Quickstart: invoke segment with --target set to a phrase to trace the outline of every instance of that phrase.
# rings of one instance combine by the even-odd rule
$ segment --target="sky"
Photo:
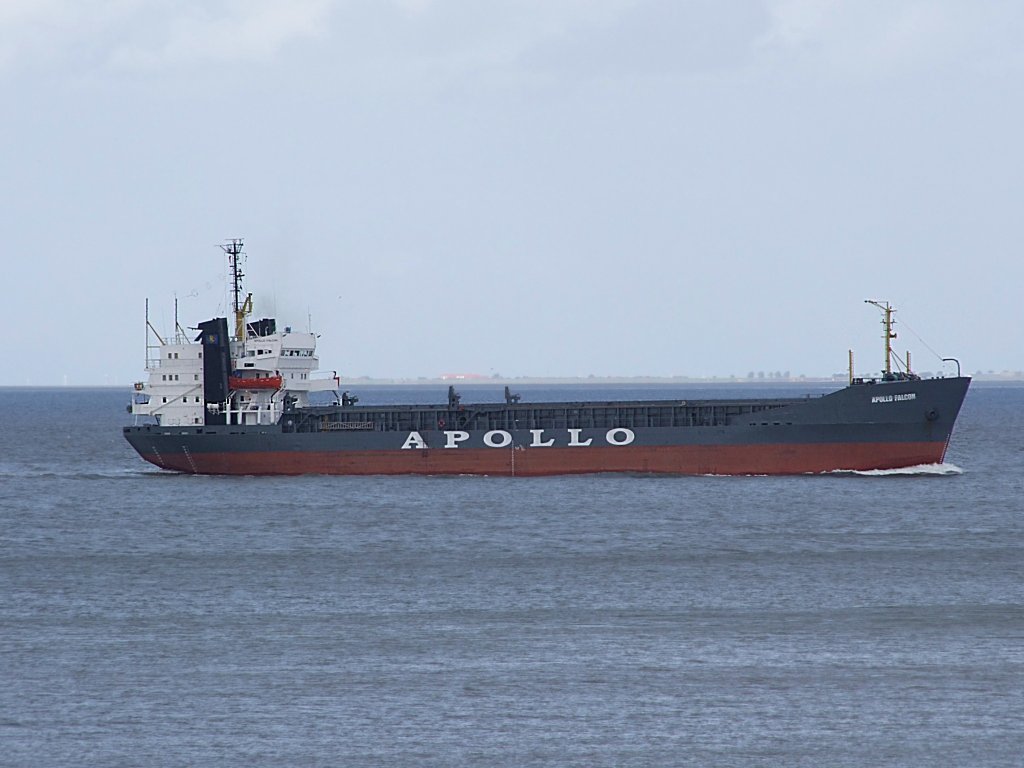
[[[144,301],[158,330],[170,330],[176,298],[183,326],[225,313],[227,262],[217,243],[242,236],[256,314],[319,333],[320,365],[346,376],[414,377],[456,372],[508,376],[739,376],[761,371],[821,376],[844,371],[852,348],[858,373],[878,372],[883,362],[880,313],[864,299],[890,300],[897,308],[897,352],[911,351],[917,370],[938,371],[941,357],[958,357],[966,372],[1024,370],[1021,214],[1024,186],[1024,3],[994,0],[0,0],[0,324],[0,385],[125,384],[144,378]]]

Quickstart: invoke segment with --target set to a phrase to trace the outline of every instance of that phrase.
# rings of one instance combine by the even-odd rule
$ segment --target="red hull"
[[[689,475],[777,475],[817,473],[841,470],[873,470],[942,463],[946,448],[945,442],[890,443],[796,444],[727,446],[600,447],[488,450],[456,449],[418,449],[386,451],[177,453],[144,456],[148,461],[163,468],[189,473],[249,475],[297,475],[304,474],[365,475],[380,474],[534,476],[604,472],[653,473]]]

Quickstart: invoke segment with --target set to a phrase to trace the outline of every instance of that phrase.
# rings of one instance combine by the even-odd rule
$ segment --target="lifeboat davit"
[[[283,382],[283,377],[279,375],[260,378],[248,378],[237,376],[229,376],[228,383],[231,390],[278,390],[282,388]]]

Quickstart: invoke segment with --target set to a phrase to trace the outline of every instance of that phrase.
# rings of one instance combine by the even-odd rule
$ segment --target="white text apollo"
[[[504,448],[513,446],[513,435],[507,430],[491,430],[483,434],[483,444],[489,448]],[[624,446],[635,442],[635,433],[629,428],[614,428],[607,431],[604,436],[605,444],[613,446]],[[524,447],[550,447],[556,444],[556,437],[548,437],[545,429],[530,429],[531,441],[520,445]],[[469,432],[458,430],[442,431],[445,438],[444,448],[457,448],[471,437]],[[585,447],[594,444],[595,437],[581,438],[582,429],[567,429],[568,442],[559,445],[570,447]],[[426,441],[418,431],[411,431],[401,449],[425,449],[429,447]]]

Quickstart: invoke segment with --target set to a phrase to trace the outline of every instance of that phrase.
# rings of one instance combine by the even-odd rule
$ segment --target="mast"
[[[888,301],[865,300],[865,302],[873,305],[882,310],[884,314],[882,322],[884,330],[883,336],[885,349],[885,355],[884,372],[887,376],[891,374],[891,366],[892,348],[891,341],[898,336],[892,330],[894,323],[892,315],[895,311]]]
[[[147,297],[145,304],[146,344],[146,364],[145,368],[147,371],[155,367],[160,359],[159,347],[165,345],[165,341],[150,321],[149,310],[149,301]],[[159,343],[155,345],[150,343],[150,331]]]
[[[244,258],[243,243],[242,238],[233,238],[228,242],[219,246],[228,256],[232,282],[233,309],[235,321],[235,340],[240,341],[245,341],[245,318],[252,308],[252,295],[248,293],[243,301],[242,296],[242,282],[244,275],[242,268],[242,262]]]

